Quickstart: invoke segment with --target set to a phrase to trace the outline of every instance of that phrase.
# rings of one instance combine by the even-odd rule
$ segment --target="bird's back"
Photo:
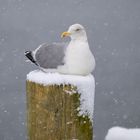
[[[62,65],[63,63],[64,54],[66,43],[55,43],[48,45],[49,44],[44,44],[40,46],[39,47],[36,51],[35,49],[35,55],[34,53],[35,59],[39,65],[40,67],[45,68],[55,68],[59,65]]]

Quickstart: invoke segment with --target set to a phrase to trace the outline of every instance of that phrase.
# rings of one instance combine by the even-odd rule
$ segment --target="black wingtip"
[[[31,53],[31,51],[26,51],[24,52],[25,56],[29,53]]]
[[[38,66],[37,62],[35,61],[32,55],[32,52],[30,51],[25,51],[25,53],[24,53],[27,58],[33,63]]]

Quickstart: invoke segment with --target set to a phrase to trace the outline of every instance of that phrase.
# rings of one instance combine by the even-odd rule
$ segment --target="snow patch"
[[[70,84],[77,87],[78,93],[80,93],[81,94],[80,99],[81,103],[79,111],[79,115],[88,115],[92,122],[93,118],[94,102],[95,85],[95,81],[94,78],[91,74],[87,76],[71,75],[64,75],[57,73],[45,73],[39,70],[37,70],[30,72],[27,76],[27,80],[30,81],[45,85],[52,85],[56,84],[57,85],[66,84]],[[68,91],[67,93],[69,93]]]
[[[136,128],[130,129],[119,127],[114,127],[110,129],[109,129],[108,133],[105,139],[106,140],[140,140],[140,129]]]

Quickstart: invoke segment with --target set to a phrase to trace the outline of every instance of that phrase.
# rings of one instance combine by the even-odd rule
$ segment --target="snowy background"
[[[14,140],[18,139],[22,140],[26,140],[26,128],[25,123],[26,101],[25,86],[26,74],[30,71],[36,68],[36,67],[25,62],[24,51],[30,49],[35,49],[40,44],[44,42],[56,42],[61,41],[60,34],[68,28],[68,26],[74,23],[81,23],[86,27],[90,46],[95,55],[97,66],[94,74],[96,81],[96,93],[94,121],[94,126],[95,140],[103,140],[109,128],[115,125],[118,125],[126,127],[140,127],[140,50],[140,0],[68,0],[70,1],[62,0],[0,0],[0,80],[0,140]]]

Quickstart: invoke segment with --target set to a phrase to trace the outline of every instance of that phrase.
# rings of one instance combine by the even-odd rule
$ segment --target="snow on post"
[[[93,75],[84,76],[70,75],[62,75],[58,73],[45,73],[41,71],[37,70],[30,72],[27,76],[27,116],[28,132],[29,140],[44,140],[48,139],[57,140],[67,139],[76,140],[92,140],[93,134],[93,121],[94,99],[95,83]]]
[[[140,128],[133,128],[129,129],[116,126],[117,127],[114,127],[110,128],[106,137],[105,140],[140,140]]]

